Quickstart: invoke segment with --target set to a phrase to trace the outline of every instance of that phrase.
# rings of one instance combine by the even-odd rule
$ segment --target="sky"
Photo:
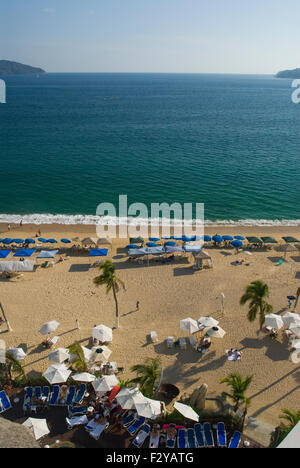
[[[284,69],[300,67],[299,47],[300,43],[300,0],[73,0],[0,0],[0,59],[11,60],[43,68],[48,72],[131,72],[272,74]]]

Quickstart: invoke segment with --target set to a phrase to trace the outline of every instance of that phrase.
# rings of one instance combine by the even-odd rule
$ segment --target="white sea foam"
[[[151,223],[154,226],[162,225],[163,226],[179,226],[183,222],[180,220],[171,220],[164,218],[149,219],[137,218],[99,217],[95,215],[85,215],[39,214],[22,215],[18,214],[0,214],[0,223],[18,224],[22,218],[23,224],[30,224],[41,225],[45,224],[80,225],[124,225],[128,224],[145,226]],[[213,220],[205,220],[205,225],[210,226],[270,226],[300,226],[300,219],[285,219],[281,220],[255,219],[225,220],[226,219]],[[196,222],[190,221],[186,221],[186,225],[192,225]]]

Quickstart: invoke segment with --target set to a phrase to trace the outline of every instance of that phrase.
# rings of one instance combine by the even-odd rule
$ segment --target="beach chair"
[[[135,411],[131,411],[131,412],[125,414],[123,417],[121,422],[123,427],[126,427],[132,424],[135,420],[137,416],[137,413]]]
[[[174,337],[168,337],[167,340],[167,347],[169,348],[173,348],[174,346]]]
[[[136,437],[133,441],[132,444],[134,447],[141,448],[147,438],[149,437],[150,433],[151,430],[150,425],[146,424],[139,432]]]
[[[218,446],[221,447],[227,447],[227,443],[226,438],[227,440],[225,426],[224,422],[219,422],[217,426],[217,438]]]
[[[33,387],[25,387],[25,393],[24,400],[31,399],[33,396]]]
[[[238,448],[241,441],[242,434],[238,431],[235,431],[230,441],[228,448]]]
[[[85,430],[89,432],[91,432],[95,430],[99,425],[99,420],[97,419],[93,419],[89,421],[88,422],[85,426]]]
[[[100,440],[99,439],[104,430],[108,428],[109,427],[109,423],[108,423],[101,425],[102,424],[98,424],[98,427],[89,433],[90,436],[96,440]]]
[[[59,395],[60,391],[60,389],[58,385],[55,385],[53,388],[53,390],[50,396],[49,405],[49,406],[53,406],[57,405]]]
[[[50,387],[46,386],[42,388],[44,389],[43,390],[41,398],[46,402],[48,401],[50,393]]]
[[[197,350],[198,346],[198,342],[196,340],[193,336],[190,336],[189,339],[190,345],[193,349]]]
[[[154,343],[158,341],[158,336],[156,332],[157,331],[151,331],[150,335],[151,339],[152,342]]]
[[[9,399],[5,392],[6,391],[1,391],[0,394],[0,413],[3,413],[7,411],[12,407]]]
[[[71,406],[73,402],[75,396],[76,390],[75,386],[70,386],[69,389],[66,402],[66,406]]]
[[[86,406],[81,406],[75,407],[69,406],[68,409],[68,411],[70,418],[74,416],[77,416],[86,414],[88,410],[88,407]]]
[[[51,347],[56,345],[59,339],[59,338],[60,337],[56,336],[54,337],[50,340],[49,341],[49,346],[51,349]]]
[[[47,268],[49,264],[49,261],[45,261],[45,262],[41,264],[41,268]]]
[[[174,428],[175,432],[172,433],[174,434],[170,434],[170,433],[167,429],[166,446],[168,448],[175,448],[176,442],[176,435],[177,437],[176,430],[176,424],[171,423],[168,427],[170,428]]]
[[[177,447],[180,449],[185,449],[187,444],[186,443],[186,430],[184,429],[179,429],[178,432],[177,443]]]
[[[180,349],[181,349],[185,350],[186,348],[186,342],[185,338],[181,338],[179,339],[179,343]]]
[[[213,433],[211,428],[211,424],[209,423],[204,423],[203,427],[205,439],[206,445],[206,447],[210,447],[211,448],[215,446],[214,443]]]
[[[40,386],[36,386],[38,387],[35,387],[34,393],[36,398],[39,399],[41,398],[42,391]]]
[[[73,404],[81,404],[87,389],[86,384],[81,384],[76,396],[73,402]]]
[[[194,426],[195,434],[198,448],[204,448],[205,446],[205,442],[204,438],[203,429],[202,425],[200,423],[196,423]]]
[[[66,422],[69,430],[73,429],[76,426],[83,425],[88,423],[88,419],[86,415],[82,415],[84,416],[80,416],[71,418],[66,418]]]
[[[134,423],[127,428],[127,431],[132,435],[136,433],[145,423],[146,419],[145,417],[139,417]]]
[[[149,446],[149,448],[155,449],[153,448],[158,448],[159,444],[160,434],[160,427],[159,425],[155,425],[150,435]]]
[[[188,448],[193,449],[197,448],[196,438],[194,429],[190,428],[187,429],[187,434]]]

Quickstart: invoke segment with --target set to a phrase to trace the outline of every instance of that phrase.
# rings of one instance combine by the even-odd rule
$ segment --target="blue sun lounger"
[[[227,440],[225,426],[224,422],[219,422],[217,426],[217,436],[218,446],[221,447],[227,447]]]
[[[0,394],[0,413],[2,413],[8,411],[12,407],[9,399],[5,392],[6,391],[1,391]]]
[[[26,387],[25,389],[25,393],[24,400],[27,399],[31,399],[33,395],[33,387]]]
[[[125,427],[126,427],[132,424],[135,420],[137,416],[137,413],[134,411],[131,412],[125,415],[124,416],[122,419],[122,426]]]
[[[168,425],[170,427],[174,429],[175,429],[175,433],[173,438],[170,438],[169,434],[167,433],[166,443],[166,447],[169,448],[175,448],[176,440],[176,424],[172,423]]]
[[[128,432],[132,435],[136,433],[145,423],[146,419],[145,417],[139,417],[132,425],[127,428]]]
[[[51,394],[50,397],[49,405],[51,406],[55,406],[57,403],[59,395],[60,389],[58,385],[55,385]]]
[[[203,428],[201,424],[200,423],[196,423],[194,426],[195,434],[198,448],[204,448],[205,446],[204,436],[203,432]]]
[[[81,406],[75,407],[69,406],[68,408],[68,412],[70,417],[81,415],[87,414],[88,408],[87,406]]]
[[[194,429],[188,427],[187,432],[188,448],[193,449],[197,448],[195,433]]]
[[[180,449],[185,449],[186,447],[186,430],[182,428],[181,427],[178,431],[177,446]]]
[[[41,395],[42,391],[40,386],[36,386],[38,387],[35,387],[35,389],[34,393],[36,398],[39,399],[41,398]]]
[[[206,443],[206,447],[214,447],[214,440],[212,431],[210,423],[204,423],[203,427],[204,431],[204,434]]]
[[[50,392],[50,387],[46,386],[44,388],[43,386],[42,399],[43,399],[47,402],[49,398]]]
[[[66,406],[71,406],[73,402],[75,396],[76,390],[75,386],[70,386],[69,389],[67,398],[66,402]]]
[[[146,424],[144,426],[139,432],[136,437],[133,441],[132,445],[138,448],[142,447],[143,444],[150,434],[151,429],[150,425]]]
[[[238,448],[241,441],[242,434],[238,431],[235,431],[235,432],[232,437],[229,444],[228,448]]]
[[[80,404],[82,401],[84,397],[86,390],[87,389],[86,384],[81,384],[74,401],[73,400],[73,404]]]

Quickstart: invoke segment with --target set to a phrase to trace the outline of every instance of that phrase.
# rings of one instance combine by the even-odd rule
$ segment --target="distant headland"
[[[291,70],[287,70],[281,71],[274,76],[277,78],[285,78],[296,79],[300,79],[300,68],[296,68],[298,69]]]
[[[47,73],[45,71],[45,70],[16,62],[5,60],[0,60],[0,75],[25,75],[38,74],[38,75]]]

